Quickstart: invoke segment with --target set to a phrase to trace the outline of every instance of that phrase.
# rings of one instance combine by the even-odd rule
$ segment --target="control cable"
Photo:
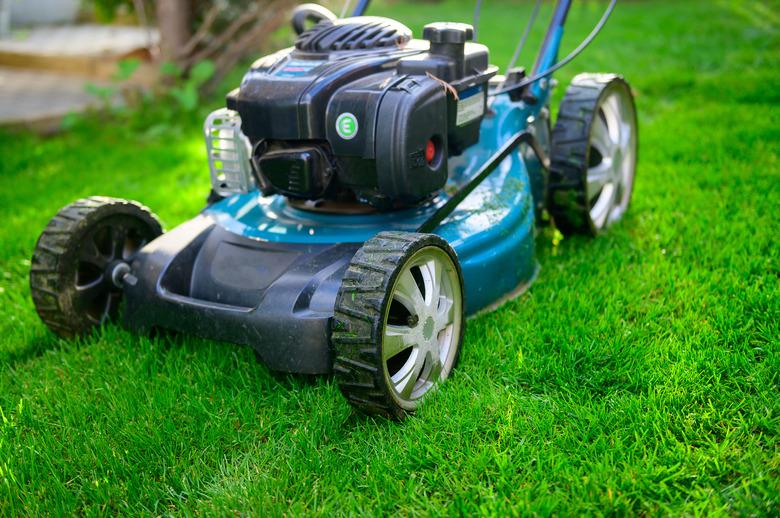
[[[523,34],[516,48],[512,58],[507,67],[507,72],[514,67],[524,46],[540,9],[542,0],[536,0],[533,10],[524,30]]]
[[[615,7],[617,0],[611,0],[611,1],[601,18],[589,35],[581,42],[579,46],[563,59],[543,72],[535,75],[518,83],[503,87],[489,92],[488,96],[494,96],[523,88],[531,84],[552,74],[570,62],[580,54],[593,40],[603,28]]]

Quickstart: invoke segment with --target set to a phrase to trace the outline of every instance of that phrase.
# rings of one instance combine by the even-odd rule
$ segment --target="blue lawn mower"
[[[257,60],[227,99],[227,107],[211,113],[204,126],[213,187],[205,209],[193,219],[164,234],[156,216],[136,202],[100,197],[79,200],[63,208],[42,232],[34,252],[30,277],[32,296],[39,315],[50,329],[65,338],[87,332],[122,312],[125,326],[140,333],[168,329],[251,346],[271,371],[334,375],[347,401],[363,411],[399,418],[412,411],[456,367],[467,316],[495,307],[522,292],[536,276],[535,236],[542,223],[551,219],[561,231],[596,235],[621,218],[630,203],[637,156],[637,118],[630,87],[619,75],[579,74],[568,88],[551,131],[549,103],[553,72],[570,61],[596,36],[615,6],[612,0],[598,24],[578,48],[563,60],[556,59],[571,0],[559,0],[532,71],[510,67],[504,76],[489,61],[488,47],[474,42],[474,27],[459,23],[431,23],[417,40],[405,25],[387,18],[363,16],[369,1],[361,0],[350,17],[339,18],[319,5],[305,4],[294,10],[295,46]],[[540,7],[537,1],[515,59]]]

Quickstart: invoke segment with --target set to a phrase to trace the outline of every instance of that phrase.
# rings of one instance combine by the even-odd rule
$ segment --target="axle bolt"
[[[111,272],[111,279],[113,283],[116,287],[120,288],[124,285],[125,281],[128,277],[133,277],[130,274],[131,269],[127,263],[123,262],[118,262],[113,268]]]

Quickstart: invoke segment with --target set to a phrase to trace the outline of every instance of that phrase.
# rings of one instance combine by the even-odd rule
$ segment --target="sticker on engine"
[[[356,136],[358,132],[358,122],[356,117],[352,113],[346,112],[339,115],[336,121],[336,130],[341,139],[350,140]]]
[[[278,77],[298,77],[310,74],[309,73],[320,65],[324,63],[324,61],[310,60],[303,60],[291,59],[273,74]]]
[[[475,87],[461,93],[460,98],[457,103],[456,126],[462,126],[481,117],[484,113],[485,105],[485,99],[484,90],[480,87]]]

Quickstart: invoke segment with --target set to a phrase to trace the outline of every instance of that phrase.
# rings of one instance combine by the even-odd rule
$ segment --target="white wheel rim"
[[[632,192],[636,160],[636,121],[630,95],[625,89],[615,89],[606,96],[599,105],[591,126],[589,158],[585,191],[589,205],[590,217],[596,229],[602,229],[620,219],[627,209]]]
[[[462,322],[462,290],[457,270],[450,256],[441,247],[429,246],[416,252],[405,264],[395,281],[383,322],[382,361],[385,378],[396,401],[404,408],[411,409],[441,381],[448,377],[456,357]]]

